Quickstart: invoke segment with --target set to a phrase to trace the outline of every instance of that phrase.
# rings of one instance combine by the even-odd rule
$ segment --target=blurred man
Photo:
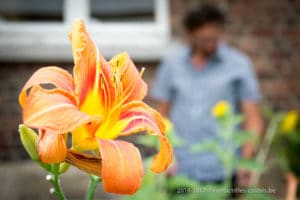
[[[190,145],[214,138],[218,125],[211,113],[211,109],[218,101],[225,100],[234,106],[235,112],[241,112],[245,115],[244,129],[260,134],[262,129],[262,124],[258,104],[260,97],[257,80],[253,71],[251,62],[245,54],[238,50],[229,46],[221,40],[224,29],[224,16],[219,10],[211,6],[207,5],[198,8],[188,13],[184,20],[184,24],[187,34],[187,45],[177,49],[163,60],[159,69],[152,93],[152,97],[158,101],[158,108],[162,115],[170,118],[174,124],[175,129],[179,136],[185,140],[188,145],[175,149],[175,153],[177,161],[177,173],[186,175],[194,179],[204,182],[221,182],[224,180],[222,167],[216,156],[211,152],[194,154],[190,152]],[[238,170],[237,173],[239,184],[246,187],[250,183],[251,173],[247,171]],[[254,155],[255,151],[254,145],[248,141],[243,147],[240,154],[245,158],[250,158]]]

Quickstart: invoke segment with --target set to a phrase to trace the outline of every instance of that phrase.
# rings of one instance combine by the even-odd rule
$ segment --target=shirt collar
[[[215,61],[222,61],[223,57],[224,59],[224,54],[226,50],[226,43],[222,42],[221,42],[218,47],[216,51],[211,57],[209,60],[214,62]],[[188,46],[187,49],[186,56],[187,54],[187,59],[190,60],[191,51],[192,51],[190,46]]]
[[[224,54],[226,51],[226,44],[222,42],[223,43],[220,43],[218,47],[216,52],[215,53],[212,57],[212,58],[217,60],[218,61],[222,61],[223,57],[224,59]]]

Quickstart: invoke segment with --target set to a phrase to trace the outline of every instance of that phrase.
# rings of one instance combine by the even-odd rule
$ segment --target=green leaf
[[[157,145],[159,144],[158,137],[152,135],[146,134],[148,135],[142,135],[138,137],[137,138],[136,142],[145,146],[149,147],[153,147],[157,148],[158,147]],[[166,135],[170,142],[173,147],[179,147],[184,145],[185,143],[185,141],[183,139],[176,135],[175,131],[172,129],[166,133]]]
[[[61,163],[60,162],[59,170],[59,174],[62,174],[66,172],[66,170],[67,172],[70,167],[70,164],[69,164],[65,162]]]
[[[219,147],[219,143],[216,141],[212,140],[209,140],[195,144],[192,145],[190,149],[191,152],[193,153],[208,152],[206,151],[216,152]]]
[[[199,199],[206,199],[223,200],[228,198],[229,193],[227,192],[229,188],[229,183],[228,185],[225,181],[223,184],[205,183],[206,184],[201,183],[199,186],[202,190],[202,191],[198,196]]]
[[[236,126],[240,124],[244,121],[244,116],[241,114],[237,114],[239,115],[233,115],[232,118],[232,125],[235,126]]]
[[[277,152],[276,161],[277,161],[279,166],[281,167],[284,172],[287,172],[291,170],[289,164],[287,156],[286,151],[281,151],[283,150]]]
[[[29,155],[34,161],[38,161],[39,159],[37,148],[37,142],[38,136],[34,130],[29,128],[22,124],[19,125],[19,130],[21,141],[23,145],[23,146]]]
[[[248,170],[252,170],[257,172],[261,172],[265,170],[265,167],[260,163],[259,163],[252,159],[239,159],[237,162],[237,168],[240,168]]]
[[[180,147],[184,145],[185,143],[184,139],[183,139],[177,135],[175,131],[173,129],[171,130],[166,133],[167,137],[168,138],[170,142],[173,147]]]
[[[289,141],[289,143],[294,144],[300,144],[300,133],[298,131],[294,130],[295,131],[292,131],[288,133],[283,133],[287,138]]]
[[[165,176],[162,174],[158,175],[154,173],[150,170],[146,170],[146,172],[143,178],[143,181],[141,187],[138,191],[138,192],[133,195],[129,196],[123,196],[122,195],[121,200],[138,200],[143,199],[147,200],[158,199],[165,199],[167,200],[167,194],[165,191],[161,190],[159,190],[158,185],[158,176]],[[148,169],[149,169],[148,165],[150,165],[152,159],[148,158],[144,161],[145,168]],[[163,183],[164,185],[165,187],[165,183]]]
[[[134,195],[121,198],[123,200],[138,200],[142,199],[149,200],[156,199],[156,198],[158,195],[158,193],[154,184],[150,185],[142,186],[139,191],[135,194]]]
[[[274,194],[275,196],[275,189],[271,188],[268,189],[268,191],[262,191],[262,189],[253,187],[247,189],[248,192],[242,195],[241,199],[246,200],[274,200],[278,199],[273,196]],[[249,192],[252,191],[254,192]],[[265,188],[264,190],[266,190]]]
[[[237,147],[241,147],[243,145],[247,142],[250,141],[254,143],[255,144],[256,144],[258,139],[256,135],[252,132],[248,131],[238,131],[234,136],[234,142]]]
[[[150,147],[155,147],[156,149],[158,142],[158,138],[154,136],[150,135],[142,135],[138,137],[137,138],[136,142],[145,146]]]
[[[262,114],[266,119],[271,120],[274,116],[275,114],[271,107],[267,106],[263,106],[261,110],[262,112]]]
[[[177,175],[172,177],[168,180],[167,185],[168,189],[171,190],[176,190],[180,187],[188,187],[192,188],[193,187],[197,187],[199,183],[197,182],[199,181],[196,181],[187,177],[188,176],[179,175]]]

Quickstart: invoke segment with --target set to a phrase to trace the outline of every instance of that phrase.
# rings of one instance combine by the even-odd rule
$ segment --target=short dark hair
[[[187,31],[189,32],[193,31],[198,28],[208,23],[217,23],[221,25],[223,25],[225,22],[225,17],[223,13],[218,9],[214,6],[207,4],[205,5],[201,5],[195,9],[194,9],[189,12],[188,12],[183,21],[184,26]]]

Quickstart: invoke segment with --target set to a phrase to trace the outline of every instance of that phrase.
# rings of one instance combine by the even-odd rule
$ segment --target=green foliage
[[[274,138],[273,145],[277,155],[276,158],[277,162],[284,172],[293,172],[296,176],[300,177],[300,165],[298,159],[299,161],[300,147],[300,121],[297,119],[294,126],[292,126],[293,122],[294,121],[290,121],[289,115],[294,112],[295,114],[295,111],[292,111],[284,113],[281,112],[277,113],[273,113],[274,116],[279,116],[280,118],[276,131],[275,140]],[[286,126],[288,122],[288,125],[290,122],[291,129],[287,130],[286,131],[283,127],[284,123]]]
[[[207,152],[212,152],[217,156],[223,165],[226,179],[222,184],[208,183],[201,183],[185,176],[180,175],[176,175],[169,177],[165,174],[156,174],[148,170],[145,174],[141,188],[135,195],[131,196],[122,197],[123,200],[153,199],[166,200],[176,200],[199,199],[209,199],[220,200],[228,198],[229,194],[232,173],[234,168],[241,168],[249,170],[261,171],[265,168],[260,164],[253,160],[245,160],[236,155],[239,148],[247,142],[251,141],[256,144],[258,138],[251,132],[241,130],[237,129],[243,120],[243,115],[236,115],[232,112],[232,108],[228,108],[230,112],[223,115],[217,119],[220,126],[219,130],[216,135],[218,139],[203,141],[190,146],[190,151],[194,153]],[[137,142],[146,146],[157,148],[159,143],[157,138],[150,135],[138,136]],[[185,143],[183,139],[177,136],[173,129],[167,131],[167,135],[173,147],[183,146]],[[146,169],[149,169],[151,160],[147,159],[145,161]],[[223,141],[222,146],[219,141]]]
[[[272,193],[270,192],[271,193],[263,192],[256,191],[257,188],[250,188],[247,190],[252,191],[250,190],[255,189],[253,190],[257,192],[249,192],[245,193],[241,199],[244,200],[276,200],[276,198],[270,194]]]
[[[136,142],[143,145],[147,147],[152,147],[157,148],[159,144],[158,137],[157,137],[153,135],[142,135],[138,137],[137,136]],[[166,135],[170,142],[173,147],[179,147],[184,145],[185,143],[183,139],[178,136],[174,130],[175,129],[171,129],[167,131]]]
[[[171,177],[168,181],[167,184],[168,191],[172,191],[171,199],[204,199],[213,199],[218,200],[225,199],[228,195],[228,189],[227,191],[228,185],[225,184],[227,183],[221,184],[205,183],[201,183],[185,176],[179,175]]]
[[[233,141],[234,139],[234,144],[238,147],[240,147],[246,143],[246,142],[251,141],[252,143],[257,144],[258,142],[258,138],[256,134],[253,134],[253,133],[249,131],[239,130],[234,136]]]
[[[175,147],[180,147],[185,145],[184,139],[180,138],[176,133],[174,130],[175,129],[172,129],[167,132],[167,137],[174,148]]]
[[[199,182],[182,175],[176,175],[178,176],[174,176],[169,179],[167,187],[169,188],[167,189],[173,190],[171,191],[176,190],[180,187],[191,187],[189,188],[197,187],[199,183]]]
[[[158,145],[158,141],[157,137],[150,135],[142,135],[138,137],[137,136],[136,142],[143,145],[147,147],[156,147]]]
[[[206,141],[192,145],[190,149],[192,153],[208,152],[209,150],[209,152],[218,153],[219,145],[219,143],[214,140],[206,140]]]
[[[169,199],[168,194],[165,187],[166,183],[166,175],[162,174],[158,175],[149,170],[149,168],[151,164],[152,158],[148,158],[144,160],[144,164],[146,171],[146,172],[143,179],[142,185],[138,192],[131,196],[122,196],[121,200],[139,200],[141,199],[146,200],[159,199],[163,200],[167,200]]]
[[[256,171],[260,172],[265,170],[265,169],[264,165],[261,164],[252,159],[239,159],[237,163],[237,168],[241,168],[243,169]]]
[[[247,142],[250,141],[255,144],[257,144],[258,138],[254,133],[247,131],[237,129],[243,121],[244,117],[241,115],[237,115],[232,112],[232,107],[227,114],[220,117],[217,117],[220,127],[217,133],[217,139],[203,141],[199,143],[192,145],[190,149],[192,153],[208,152],[212,152],[218,157],[222,164],[224,169],[225,177],[230,178],[232,174],[233,169],[241,167],[248,170],[261,171],[263,170],[263,166],[254,160],[245,160],[236,155],[237,151]],[[225,144],[220,146],[219,141],[221,141]]]
[[[59,173],[62,174],[66,172],[70,167],[70,164],[69,164],[65,162],[64,162],[60,164]]]

